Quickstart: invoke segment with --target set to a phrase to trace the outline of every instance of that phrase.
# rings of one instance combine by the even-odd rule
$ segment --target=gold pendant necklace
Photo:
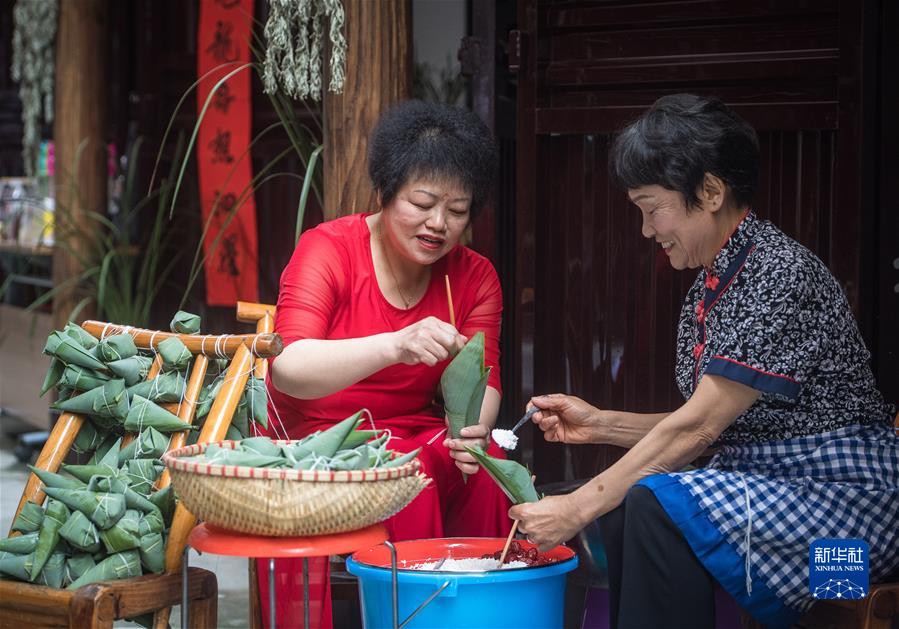
[[[397,277],[393,269],[384,243],[382,222],[383,218],[378,223],[378,230],[379,242],[390,273],[395,283],[396,290],[404,305],[404,309],[407,310],[411,308],[412,300],[407,299],[401,288]]]

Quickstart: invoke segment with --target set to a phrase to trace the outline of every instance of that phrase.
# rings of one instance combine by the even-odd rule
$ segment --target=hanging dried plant
[[[343,91],[346,55],[346,41],[342,29],[344,24],[345,14],[341,0],[270,0],[270,12],[264,31],[267,42],[263,76],[264,90],[267,94],[273,94],[279,89],[293,98],[320,100],[322,88],[322,68],[324,21],[328,19],[330,45],[330,75],[329,90],[338,94]]]
[[[14,8],[13,50],[11,72],[13,80],[19,83],[19,94],[22,104],[23,136],[23,159],[25,171],[28,176],[33,176],[36,165],[40,141],[41,110],[43,105],[44,118],[50,123],[53,119],[53,94],[55,70],[54,45],[58,20],[58,0],[18,0]]]

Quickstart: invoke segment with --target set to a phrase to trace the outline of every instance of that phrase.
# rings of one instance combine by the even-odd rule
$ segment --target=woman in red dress
[[[486,126],[471,112],[450,106],[410,101],[391,110],[379,121],[370,143],[369,172],[379,200],[379,212],[352,215],[330,221],[304,233],[281,278],[275,328],[284,340],[285,350],[272,363],[269,387],[272,404],[269,425],[295,439],[330,426],[364,407],[371,412],[376,428],[390,430],[389,448],[403,452],[422,447],[419,457],[432,483],[407,507],[386,522],[392,541],[451,536],[503,536],[509,531],[508,500],[462,446],[477,444],[495,456],[503,455],[488,439],[500,405],[499,348],[502,296],[496,272],[488,260],[458,243],[463,233],[486,200],[497,169],[497,151]],[[479,330],[486,334],[486,364],[492,367],[478,425],[463,429],[461,439],[447,439],[444,411],[437,399],[440,377],[450,358]],[[303,618],[301,561],[276,561],[277,618],[290,627]],[[332,625],[326,559],[310,562],[311,624],[328,629]],[[268,618],[267,560],[260,565],[260,600]],[[451,284],[457,327],[451,326],[444,276]]]

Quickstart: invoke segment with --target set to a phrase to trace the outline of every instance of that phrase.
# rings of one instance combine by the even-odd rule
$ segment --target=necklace
[[[382,222],[378,220],[378,234],[380,246],[390,273],[395,283],[396,290],[404,305],[404,309],[407,310],[411,308],[412,304],[412,300],[407,298],[400,287],[400,283],[394,271],[384,243]]]

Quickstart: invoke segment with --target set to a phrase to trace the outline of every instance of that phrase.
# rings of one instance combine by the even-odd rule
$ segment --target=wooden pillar
[[[376,210],[376,202],[367,173],[366,156],[369,136],[378,118],[391,104],[409,97],[411,86],[412,53],[411,32],[411,0],[344,0],[347,53],[344,90],[342,94],[326,93],[324,104],[325,147],[324,151],[325,185],[324,216],[326,220],[352,213]]]
[[[99,227],[98,223],[85,217],[88,208],[105,214],[107,177],[106,144],[106,113],[107,95],[106,68],[108,0],[60,0],[56,55],[55,104],[55,176],[57,224],[56,235],[57,243],[66,242],[66,246],[56,246],[53,261],[53,280],[57,287],[82,272],[82,266],[66,247],[81,252],[85,251],[85,239],[75,233],[89,233]],[[63,326],[73,308],[84,295],[74,286],[58,293],[54,299],[53,313],[56,329]],[[90,313],[82,310],[82,319]]]

